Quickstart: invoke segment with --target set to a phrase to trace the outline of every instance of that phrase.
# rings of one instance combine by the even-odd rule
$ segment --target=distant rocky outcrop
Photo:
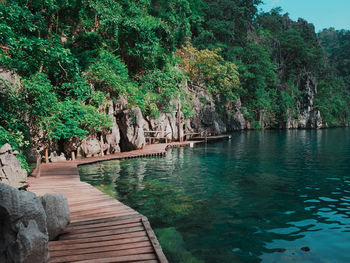
[[[229,114],[229,129],[232,130],[244,130],[246,127],[246,121],[242,112],[241,100],[239,98],[235,100],[227,107],[231,114]]]
[[[192,129],[199,131],[208,130],[209,134],[213,132],[218,134],[225,133],[227,129],[226,125],[220,117],[216,109],[215,103],[212,97],[205,90],[201,90],[196,92],[193,97],[194,109],[193,107],[194,117],[190,117],[191,125]]]
[[[18,188],[24,187],[26,185],[27,175],[27,171],[21,168],[21,164],[17,158],[16,159],[16,155],[19,153],[16,151],[12,151],[12,150],[11,146],[7,143],[0,148],[0,182],[10,185],[13,187]]]
[[[322,128],[327,125],[322,121],[320,111],[315,109],[314,104],[314,99],[317,92],[317,82],[310,72],[306,72],[299,75],[297,85],[298,90],[301,92],[301,97],[298,103],[297,110],[298,114],[297,114],[296,118],[291,116],[290,113],[287,117],[288,119],[285,124],[281,128],[292,129],[318,129]]]
[[[300,115],[298,124],[298,128],[310,128],[317,129],[322,127],[322,122],[320,112],[314,108],[314,98],[317,91],[317,84],[316,80],[311,73],[307,72],[299,76],[298,83],[298,87],[300,91],[301,89],[302,95],[302,99],[300,102]]]
[[[70,220],[68,204],[65,196],[60,194],[48,195],[41,198],[32,193],[18,190],[6,184],[0,183],[0,262],[5,263],[43,263],[48,261],[49,257],[48,242],[56,237],[64,231]]]

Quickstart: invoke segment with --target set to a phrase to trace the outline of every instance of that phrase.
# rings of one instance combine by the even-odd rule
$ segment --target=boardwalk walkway
[[[110,155],[80,159],[72,161],[44,164],[41,165],[40,178],[30,177],[28,190],[38,195],[61,192],[67,195],[71,216],[71,223],[67,228],[65,233],[61,235],[58,241],[50,241],[49,248],[51,257],[49,262],[90,262],[98,263],[121,262],[168,262],[146,217],[111,197],[101,192],[87,183],[80,181],[77,165],[113,159],[123,159],[139,157],[165,155],[167,147],[173,147],[187,145],[195,142],[185,142],[183,143],[157,144],[147,146],[142,150],[138,150]]]

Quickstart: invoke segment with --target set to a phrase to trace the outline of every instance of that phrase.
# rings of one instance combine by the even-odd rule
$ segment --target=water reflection
[[[187,255],[191,254],[191,258],[208,262],[350,262],[350,137],[349,128],[318,131],[272,131],[235,133],[230,141],[191,148],[182,148],[169,151],[167,157],[162,159],[141,159],[111,162],[81,167],[81,174],[84,179],[96,185],[107,184],[114,189],[120,199],[148,216],[154,228],[174,227],[169,234],[169,229],[163,232],[174,236],[181,235]],[[166,255],[175,262],[187,261],[172,255]]]

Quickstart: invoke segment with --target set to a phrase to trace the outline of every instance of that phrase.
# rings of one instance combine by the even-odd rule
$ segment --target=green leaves
[[[205,87],[215,96],[222,96],[224,100],[231,101],[237,98],[240,87],[240,83],[238,75],[238,68],[234,63],[226,61],[218,54],[219,50],[198,50],[189,43],[187,45],[178,50],[177,54],[181,59],[180,65],[188,75],[192,85],[200,87]]]
[[[57,114],[52,115],[48,122],[49,134],[49,138],[62,139],[69,139],[73,137],[78,137],[82,139],[86,135],[90,133],[102,130],[111,127],[111,121],[110,117],[105,114],[99,113],[97,108],[88,105],[84,105],[81,101],[66,100],[57,104],[58,111]]]

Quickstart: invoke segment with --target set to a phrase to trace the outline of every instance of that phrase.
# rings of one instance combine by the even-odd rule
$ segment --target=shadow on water
[[[188,148],[171,149],[166,158],[148,158],[120,161],[111,161],[80,167],[81,178],[124,202],[149,218],[167,255],[171,262],[249,262],[296,262],[300,263],[317,262],[345,263],[350,261],[350,129],[331,129],[319,131],[300,130],[284,131],[257,131],[234,133],[230,141]]]

